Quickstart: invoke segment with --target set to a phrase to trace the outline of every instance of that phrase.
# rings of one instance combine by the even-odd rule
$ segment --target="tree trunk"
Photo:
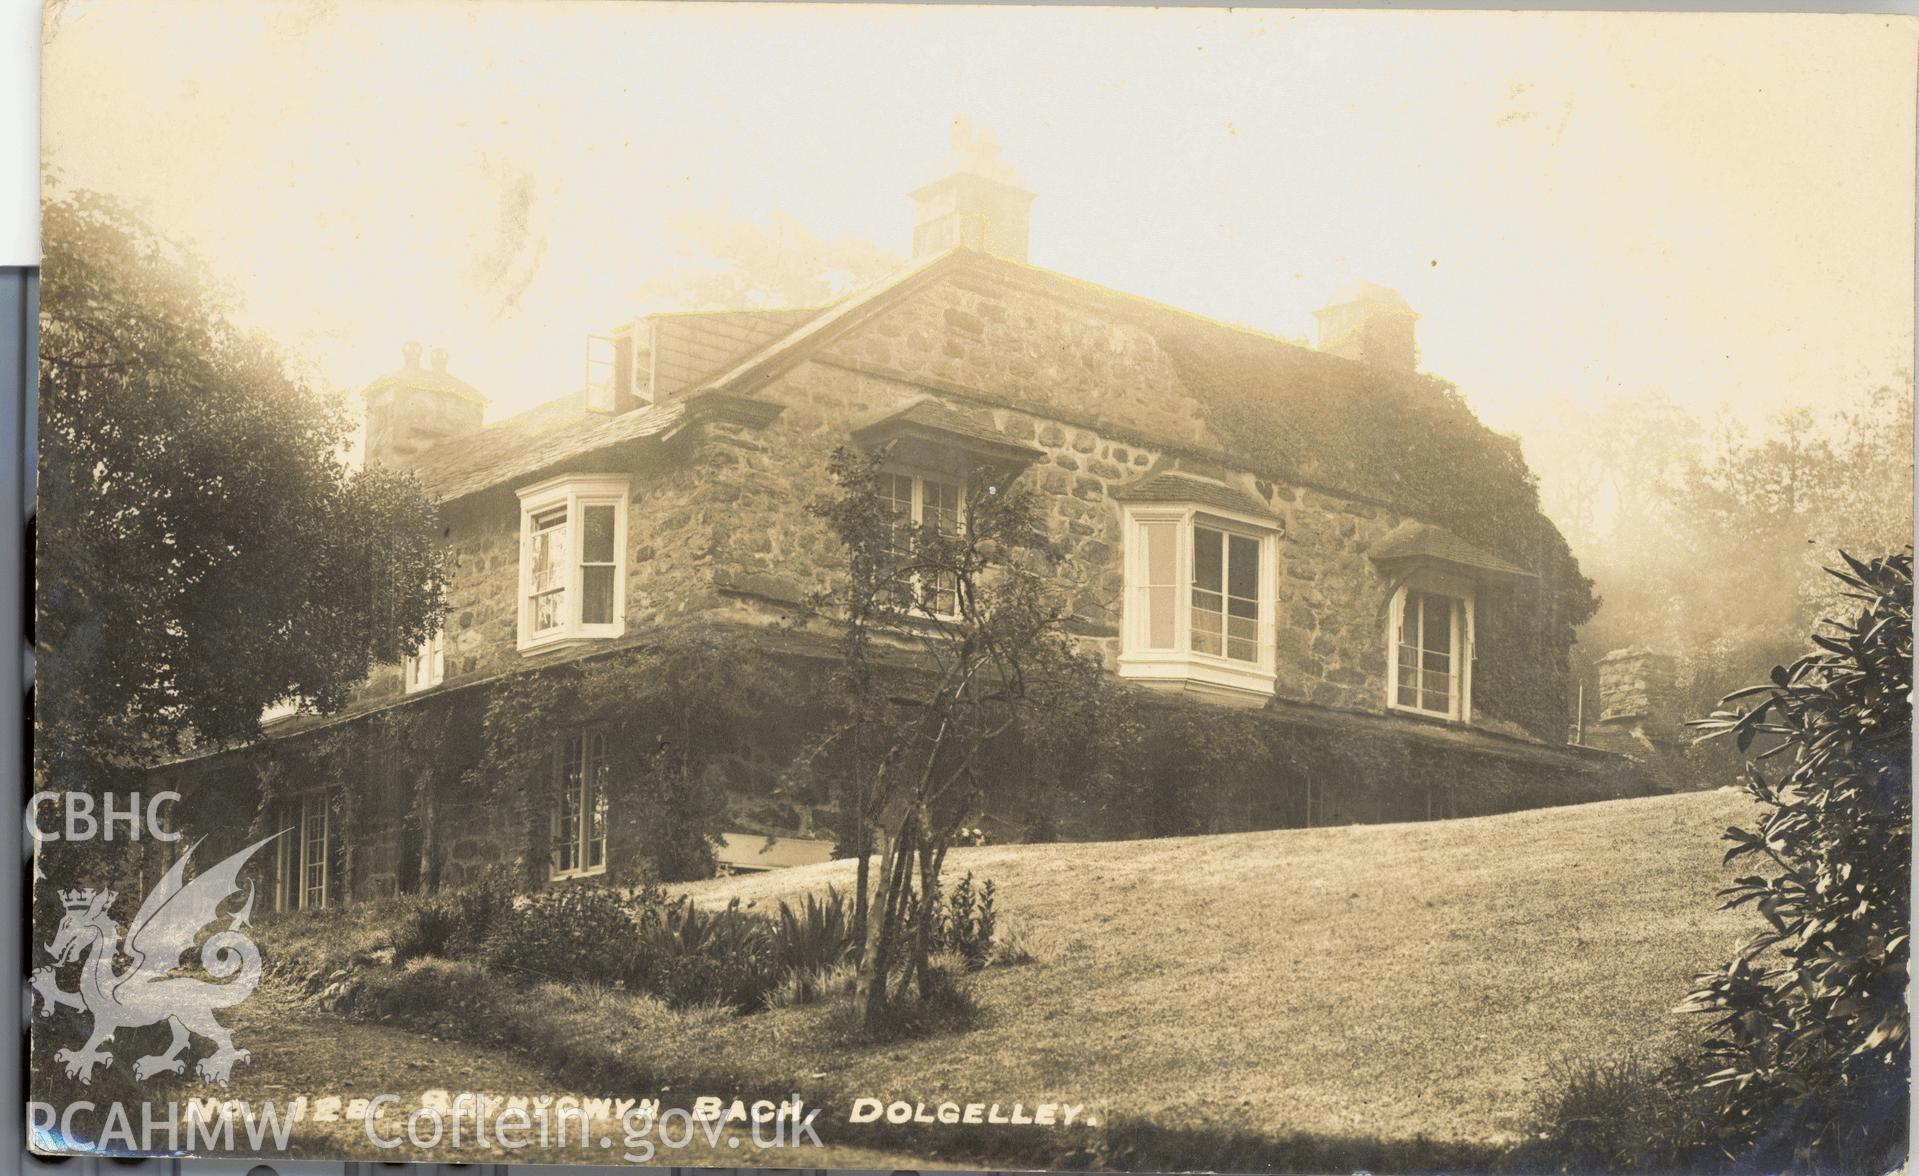
[[[877,891],[868,905],[863,928],[862,943],[854,991],[854,1014],[856,1023],[863,1027],[870,1027],[876,1016],[876,1010],[884,1001],[883,985],[884,976],[879,967],[879,943],[884,919],[871,917],[874,907],[884,911],[888,897],[888,880],[891,876],[897,843],[882,829],[876,831],[881,859]],[[864,855],[861,862],[862,875],[867,873]],[[862,897],[864,893],[864,877],[862,883]]]

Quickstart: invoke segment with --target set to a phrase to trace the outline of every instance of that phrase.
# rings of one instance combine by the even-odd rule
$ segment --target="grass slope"
[[[880,1047],[849,1047],[824,1030],[821,1009],[790,1009],[707,1027],[686,1044],[755,1079],[885,1098],[1080,1102],[1109,1122],[1186,1135],[1493,1145],[1513,1138],[1555,1060],[1665,1053],[1688,1028],[1671,1013],[1695,972],[1720,964],[1751,927],[1742,912],[1718,913],[1713,893],[1728,880],[1719,832],[1753,814],[1744,794],[1721,791],[1551,809],[1482,819],[1115,843],[991,847],[953,852],[947,871],[995,880],[1006,917],[1020,924],[1040,962],[979,975],[984,1025],[959,1036]],[[848,863],[703,883],[691,888],[702,903],[765,902],[852,879]]]

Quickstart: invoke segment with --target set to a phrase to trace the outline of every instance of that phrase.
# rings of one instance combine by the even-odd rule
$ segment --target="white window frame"
[[[550,844],[548,859],[548,878],[554,881],[603,875],[607,871],[609,811],[597,839],[592,837],[591,804],[594,791],[595,762],[594,747],[598,743],[600,768],[604,769],[607,762],[606,737],[603,730],[589,728],[565,733],[557,740],[552,764],[553,786],[549,811]],[[578,829],[573,839],[574,867],[562,869],[559,864],[563,790],[566,786],[567,749],[573,740],[580,740],[581,768]],[[610,805],[606,797],[606,779],[598,782],[599,799]],[[599,851],[599,861],[595,864],[588,863],[596,840]]]
[[[954,487],[956,495],[955,506],[955,535],[964,533],[968,487],[966,478],[951,473],[900,464],[886,464],[879,471],[880,475],[911,478],[910,526],[915,531],[924,526],[925,484],[929,480]],[[953,612],[936,612],[924,606],[925,594],[920,578],[916,575],[910,579],[915,603],[907,610],[911,616],[950,621],[959,619],[957,587]]]
[[[445,666],[444,645],[444,627],[435,630],[414,655],[403,657],[402,668],[403,692],[407,694],[422,692],[438,686],[444,681]]]
[[[630,397],[639,407],[652,404],[651,326],[642,319],[620,324],[609,333],[586,336],[584,362],[584,394],[588,410],[598,412],[616,412],[622,397]],[[618,377],[622,361],[627,369],[624,387]],[[642,360],[647,370],[642,373]]]
[[[287,823],[285,834],[276,841],[274,907],[277,912],[323,909],[336,905],[337,889],[333,875],[333,854],[337,835],[332,822],[331,796],[324,790],[315,789],[289,796],[281,804],[280,813]],[[307,882],[308,870],[316,865],[319,869],[318,903],[307,903],[307,898],[313,889]],[[318,862],[311,861],[314,822],[318,824]]]
[[[1262,702],[1274,694],[1276,679],[1275,649],[1278,530],[1269,519],[1195,504],[1142,504],[1123,507],[1124,538],[1120,676],[1143,684],[1220,696],[1229,700]],[[1248,661],[1193,650],[1192,636],[1195,525],[1258,541],[1259,588],[1256,661]],[[1150,617],[1143,603],[1148,576],[1145,525],[1175,523],[1176,542],[1172,649],[1150,649]]]
[[[555,478],[518,490],[521,510],[517,619],[517,649],[523,653],[568,643],[621,637],[625,632],[625,593],[628,570],[628,520],[629,480],[623,475],[580,475]],[[534,518],[558,507],[566,509],[567,552],[566,603],[563,623],[551,630],[535,634],[531,631],[532,542]],[[615,508],[612,622],[587,624],[580,620],[583,602],[582,545],[585,507],[607,505]]]
[[[1386,703],[1389,710],[1468,724],[1472,716],[1472,686],[1474,655],[1475,595],[1471,583],[1465,579],[1429,572],[1410,577],[1396,586],[1391,596],[1386,633],[1387,670],[1386,679]],[[1450,657],[1454,670],[1454,686],[1447,709],[1442,711],[1401,703],[1399,699],[1400,672],[1398,644],[1400,630],[1409,590],[1449,598],[1454,602],[1451,611]]]

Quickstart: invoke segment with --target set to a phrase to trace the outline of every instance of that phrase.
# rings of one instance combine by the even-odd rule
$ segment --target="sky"
[[[256,3],[67,0],[48,18],[43,145],[57,184],[123,195],[200,254],[241,300],[243,317],[299,357],[323,386],[349,392],[398,365],[403,340],[448,348],[451,370],[491,397],[493,420],[580,386],[585,336],[641,311],[660,271],[688,264],[687,220],[765,225],[786,216],[825,240],[864,239],[907,253],[913,188],[943,174],[952,119],[962,113],[1003,142],[1002,157],[1033,191],[1032,262],[1132,293],[1288,336],[1310,337],[1313,309],[1354,277],[1398,288],[1418,312],[1422,367],[1456,382],[1487,424],[1526,435],[1561,406],[1656,390],[1705,415],[1726,406],[1753,420],[1790,405],[1830,403],[1912,369],[1916,25],[1900,17],[1324,12],[1255,10],[558,3]]]

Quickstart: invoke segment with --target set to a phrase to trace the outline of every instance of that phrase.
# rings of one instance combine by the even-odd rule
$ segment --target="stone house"
[[[437,704],[459,731],[447,754],[465,755],[488,692],[518,674],[643,646],[665,626],[693,621],[765,634],[836,567],[838,544],[804,506],[826,488],[828,455],[843,445],[886,455],[883,491],[900,520],[945,523],[981,469],[1036,486],[1071,570],[1074,632],[1122,679],[1207,706],[1261,711],[1303,745],[1366,750],[1274,783],[1252,825],[1410,818],[1615,795],[1632,786],[1623,758],[1568,743],[1568,647],[1594,602],[1563,539],[1539,511],[1517,443],[1485,430],[1444,382],[1416,372],[1415,313],[1392,290],[1354,283],[1319,310],[1317,348],[1212,320],[1027,264],[1027,191],[965,170],[916,191],[915,259],[894,278],[822,308],[654,314],[588,340],[585,387],[499,423],[485,424],[483,392],[449,373],[446,354],[407,345],[402,366],[365,389],[366,460],[412,471],[438,500],[452,567],[444,631],[416,656],[373,676],[341,715],[270,714],[269,751]],[[295,833],[280,840],[275,906],[284,909],[466,880],[486,865],[525,857],[524,830],[476,798],[421,814],[398,770],[367,760],[385,802],[349,814],[317,783],[279,789],[263,821]],[[557,730],[540,790],[548,807],[538,874],[555,880],[600,874],[621,860],[620,823],[604,792],[606,748],[594,730]],[[817,857],[831,848],[831,813],[821,804],[767,801],[762,769],[747,755],[712,783],[728,792],[732,845],[799,844],[776,859]],[[165,768],[191,824],[237,836],[272,768],[248,748]],[[1484,780],[1499,781],[1504,799],[1463,799]],[[1000,819],[995,836],[1018,836],[1018,820]]]

